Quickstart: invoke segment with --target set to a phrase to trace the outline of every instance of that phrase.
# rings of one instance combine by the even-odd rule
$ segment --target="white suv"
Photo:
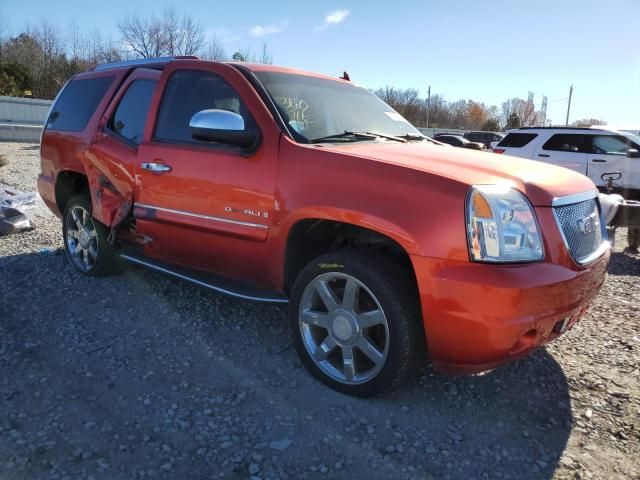
[[[601,178],[604,173],[621,172],[621,177],[614,181],[614,189],[623,193],[626,198],[640,199],[640,136],[630,133],[604,129],[548,127],[528,127],[508,131],[506,137],[493,148],[495,152],[546,162],[572,169],[586,175],[603,191],[607,182]]]

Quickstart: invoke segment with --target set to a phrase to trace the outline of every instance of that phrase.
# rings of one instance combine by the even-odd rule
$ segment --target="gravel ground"
[[[424,369],[414,384],[383,398],[363,400],[343,396],[317,383],[304,371],[289,343],[283,309],[233,300],[152,272],[134,269],[106,279],[92,279],[76,274],[63,258],[60,221],[45,210],[35,218],[35,230],[0,238],[0,479],[37,478],[264,478],[298,479],[327,478],[537,478],[640,478],[640,255],[623,251],[625,232],[620,230],[606,285],[588,315],[567,335],[527,358],[484,375],[459,378],[444,377]],[[0,170],[0,182],[33,192],[39,166],[37,146],[4,143],[0,150],[11,162]]]

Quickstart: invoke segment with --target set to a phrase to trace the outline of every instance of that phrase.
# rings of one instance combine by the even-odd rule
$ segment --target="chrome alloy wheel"
[[[389,329],[386,316],[378,300],[364,284],[354,277],[340,272],[329,272],[320,275],[311,281],[304,290],[301,300],[298,316],[303,343],[313,362],[327,375],[339,382],[352,385],[365,383],[373,379],[381,370],[385,364],[389,353]]]
[[[90,271],[94,266],[96,262],[98,254],[98,243],[96,227],[90,213],[83,206],[76,205],[68,211],[66,221],[66,245],[69,256],[72,261],[77,268],[84,272]]]

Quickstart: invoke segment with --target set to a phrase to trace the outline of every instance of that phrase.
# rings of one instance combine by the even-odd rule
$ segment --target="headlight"
[[[508,186],[496,185],[481,185],[472,187],[469,193],[467,201],[467,235],[471,260],[479,262],[527,262],[538,261],[543,258],[543,251],[541,239],[535,215],[531,206],[525,196],[518,191]]]

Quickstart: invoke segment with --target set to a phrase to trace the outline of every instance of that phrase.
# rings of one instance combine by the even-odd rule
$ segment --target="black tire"
[[[118,256],[116,254],[114,246],[108,243],[107,239],[109,234],[109,229],[91,216],[92,210],[92,205],[89,199],[86,195],[77,195],[69,200],[65,208],[63,215],[63,234],[64,246],[67,259],[71,265],[79,271],[87,275],[97,277],[109,275],[118,271],[120,264]],[[71,230],[78,229],[73,218],[72,212],[76,212],[81,208],[88,213],[85,224],[94,228],[90,231],[95,231],[95,236],[89,241],[91,246],[96,253],[95,259],[91,259],[88,266],[84,269],[78,261],[80,255],[74,254],[72,244],[77,244],[81,241],[70,237],[69,227],[71,226]]]
[[[636,250],[640,247],[640,228],[636,227],[628,227],[627,240],[629,248]]]
[[[368,397],[384,393],[401,384],[419,369],[425,358],[425,338],[420,311],[418,294],[412,274],[398,266],[387,257],[364,250],[346,249],[318,257],[307,265],[299,274],[293,285],[289,309],[289,322],[293,337],[294,346],[303,364],[314,376],[330,387],[345,394],[361,397]],[[364,285],[368,292],[359,286],[359,299],[363,290],[366,296],[372,293],[384,313],[388,327],[388,347],[386,359],[378,373],[365,383],[349,384],[331,377],[316,363],[306,345],[301,320],[301,301],[307,287],[323,275],[332,272],[348,275]],[[326,329],[327,339],[330,330]]]

